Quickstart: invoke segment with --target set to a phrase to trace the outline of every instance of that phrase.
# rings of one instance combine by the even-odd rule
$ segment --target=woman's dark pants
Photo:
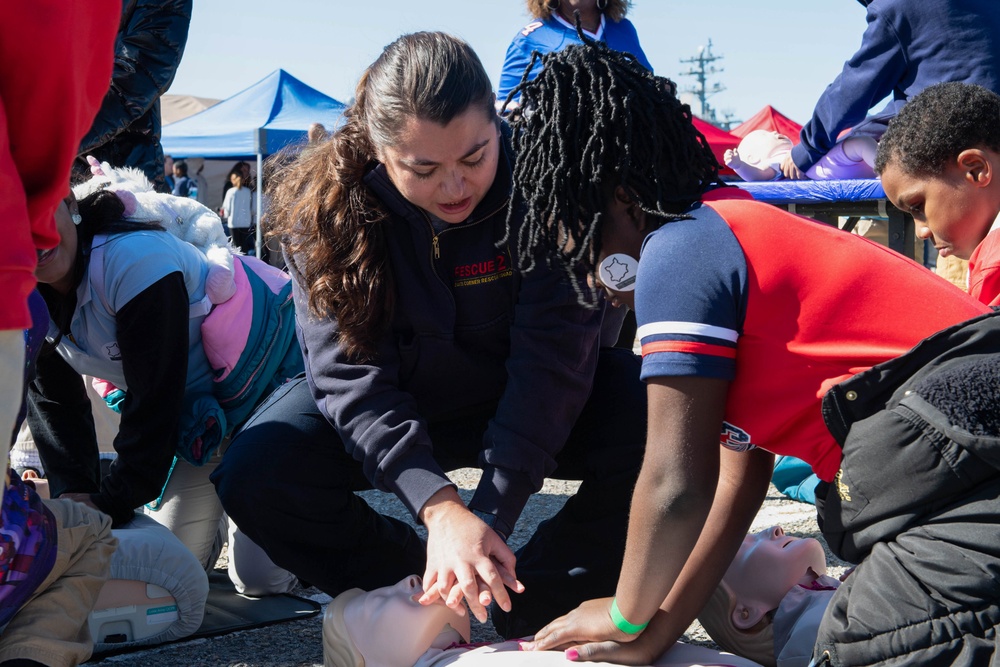
[[[370,590],[395,583],[407,575],[424,573],[426,548],[411,524],[378,513],[354,492],[372,489],[359,464],[346,452],[336,432],[319,412],[305,379],[300,377],[279,388],[238,432],[212,478],[227,513],[279,565],[332,596],[351,588]],[[503,637],[525,636],[587,599],[613,595],[621,567],[631,495],[641,463],[646,433],[646,393],[639,376],[639,359],[629,351],[602,348],[592,393],[563,450],[557,456],[553,478],[582,481],[579,491],[553,516],[544,521],[517,554],[516,574],[527,590],[512,596],[514,607],[508,615],[493,607],[493,624]],[[483,435],[494,413],[485,410],[480,415],[428,426],[436,458],[445,470],[477,466]]]

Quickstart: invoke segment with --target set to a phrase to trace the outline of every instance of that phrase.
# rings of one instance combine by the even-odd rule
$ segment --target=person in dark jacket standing
[[[1000,4],[978,0],[928,0],[920,2],[905,0],[859,0],[867,9],[867,26],[860,48],[845,64],[841,73],[827,88],[818,100],[812,118],[802,127],[801,139],[781,165],[786,178],[805,178],[804,173],[837,144],[838,134],[851,127],[852,134],[878,138],[885,132],[888,122],[910,98],[934,83],[957,81],[979,84],[1000,94]],[[890,94],[893,99],[881,110],[867,117],[874,106]]]
[[[75,171],[89,178],[89,166],[84,157],[91,155],[116,167],[127,166],[140,169],[160,192],[169,193],[164,174],[164,155],[160,144],[161,126],[159,98],[170,86],[180,63],[187,40],[192,11],[193,0],[124,0],[115,49],[115,61],[111,85],[94,122],[80,145]]]
[[[279,388],[236,435],[213,479],[227,513],[278,563],[331,595],[356,587],[371,590],[422,573],[426,604],[440,599],[483,620],[492,603],[493,624],[504,637],[524,636],[596,590],[613,590],[624,547],[624,518],[644,447],[645,401],[637,358],[628,350],[599,348],[604,302],[591,309],[579,305],[573,286],[542,260],[531,271],[517,265],[506,242],[512,159],[489,79],[475,53],[464,42],[439,32],[400,36],[363,74],[344,124],[329,140],[290,160],[276,173],[269,218],[281,238],[293,281],[300,340],[307,366],[305,377]],[[584,480],[578,493],[538,530],[516,557],[506,544],[527,501],[547,477]],[[378,514],[353,492],[371,488],[395,494],[428,532],[426,545],[410,524]],[[444,471],[475,466],[484,472],[470,501],[462,499]],[[520,226],[521,214],[510,212],[510,225]]]

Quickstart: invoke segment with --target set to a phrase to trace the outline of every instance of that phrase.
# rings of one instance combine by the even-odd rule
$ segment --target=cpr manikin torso
[[[366,593],[357,589],[346,591],[331,602],[324,617],[324,664],[330,667],[473,667],[480,665],[487,667],[519,666],[536,667],[565,667],[567,660],[562,652],[521,652],[517,641],[486,645],[467,645],[470,628],[468,616],[460,616],[442,604],[423,606],[413,601],[422,591],[420,578],[412,575],[395,585]],[[724,664],[736,667],[755,667],[757,663],[703,647],[678,644],[653,664],[657,667],[683,667]],[[609,663],[587,663],[599,667]]]
[[[444,649],[454,644],[468,642],[470,635],[470,622],[468,616],[460,616],[443,604],[422,606],[413,599],[423,593],[420,577],[413,575],[402,580],[394,586],[381,588],[367,593],[354,589],[337,598],[348,597],[343,609],[344,622],[354,647],[363,658],[365,667],[396,667],[400,665],[412,665],[430,648]]]
[[[776,180],[782,178],[781,164],[790,153],[793,145],[791,139],[775,131],[753,130],[746,135],[735,150],[727,150],[724,156],[724,162],[746,181],[759,181]],[[824,156],[805,173],[810,180],[861,179],[876,178],[873,167],[877,144],[873,137],[851,136],[839,142]]]

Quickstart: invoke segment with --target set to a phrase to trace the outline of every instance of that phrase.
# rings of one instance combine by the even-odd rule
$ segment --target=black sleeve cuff
[[[486,467],[475,493],[469,504],[469,509],[497,531],[505,540],[510,536],[523,509],[535,489],[529,478],[522,473],[500,468]],[[496,517],[489,521],[481,515]]]
[[[513,526],[507,524],[495,514],[486,513],[479,510],[472,510],[472,513],[495,531],[505,542],[508,540],[513,529]]]

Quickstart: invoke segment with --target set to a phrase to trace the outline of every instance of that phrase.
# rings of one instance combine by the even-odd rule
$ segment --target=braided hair
[[[682,214],[711,186],[719,183],[719,166],[704,136],[693,126],[690,107],[677,99],[675,85],[668,79],[654,76],[630,54],[616,51],[581,34],[584,43],[544,55],[535,52],[514,94],[521,93],[521,106],[510,114],[516,162],[513,175],[515,186],[508,214],[508,234],[516,233],[518,258],[523,270],[531,270],[539,259],[563,270],[582,305],[596,306],[598,295],[587,287],[586,276],[594,272],[601,249],[601,227],[606,203],[620,185],[641,210],[666,222],[687,217]],[[528,81],[528,75],[538,57],[544,66],[536,78]],[[516,216],[523,212],[523,224],[516,226]]]

